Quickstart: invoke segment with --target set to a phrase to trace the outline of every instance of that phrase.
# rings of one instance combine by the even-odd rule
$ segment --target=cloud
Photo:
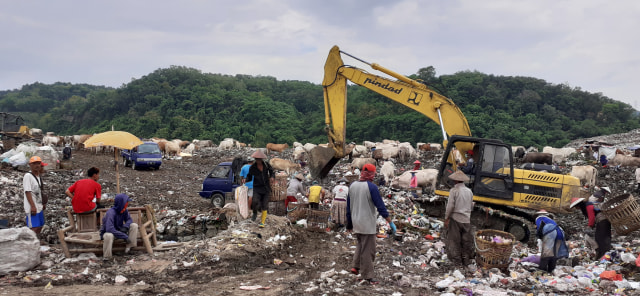
[[[284,0],[214,1],[196,0],[176,1],[159,0],[91,2],[34,0],[26,2],[12,1],[5,3],[0,14],[0,65],[0,89],[12,89],[37,81],[48,83],[59,81],[105,85],[117,87],[156,69],[176,65],[198,68],[204,72],[271,76],[285,80],[304,80],[320,84],[325,58],[331,46],[338,45],[344,50],[369,62],[376,62],[397,72],[409,75],[426,66],[434,66],[438,75],[474,70],[493,75],[530,76],[558,84],[563,83],[636,105],[637,97],[635,87],[640,61],[636,52],[640,39],[634,31],[640,24],[640,2],[630,0],[610,2],[592,0],[538,1],[435,1],[423,0],[385,1],[380,0],[306,1]],[[345,62],[369,70],[368,66],[346,57]]]

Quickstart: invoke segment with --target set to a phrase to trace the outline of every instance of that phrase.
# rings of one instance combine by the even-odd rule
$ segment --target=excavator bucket
[[[312,178],[323,178],[327,176],[329,172],[333,167],[340,159],[335,157],[335,151],[332,147],[328,147],[317,146],[309,152],[309,167]]]

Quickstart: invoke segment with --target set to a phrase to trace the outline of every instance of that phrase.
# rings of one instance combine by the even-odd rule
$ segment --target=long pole
[[[115,147],[114,148],[114,154],[115,164],[115,168],[117,183],[117,194],[121,193],[120,192],[119,179],[119,164],[117,154],[119,148]]]

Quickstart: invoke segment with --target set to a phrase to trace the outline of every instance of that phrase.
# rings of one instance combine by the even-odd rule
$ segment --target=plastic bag
[[[617,274],[615,271],[611,270],[609,270],[602,272],[600,275],[600,279],[605,279],[613,281],[622,281],[623,279],[621,274]]]
[[[13,166],[18,166],[27,164],[27,160],[25,154],[22,152],[20,152],[9,158],[9,163]]]

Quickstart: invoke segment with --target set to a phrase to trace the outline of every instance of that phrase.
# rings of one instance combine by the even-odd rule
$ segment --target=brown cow
[[[84,148],[84,142],[89,139],[93,135],[84,134],[82,136],[81,134],[78,140],[78,144],[77,142],[79,148],[82,149]]]
[[[289,145],[287,143],[283,144],[279,144],[269,143],[266,145],[267,151],[268,152],[275,151],[279,152],[283,152],[285,149],[289,148]]]
[[[429,144],[422,144],[417,148],[421,151],[431,151],[431,145]]]
[[[543,164],[552,165],[553,163],[553,155],[550,153],[532,152],[528,152],[530,153],[526,153],[523,159],[522,163],[532,163]]]
[[[185,149],[190,143],[191,145],[190,141],[180,141],[179,146],[181,149]]]
[[[165,140],[161,140],[157,142],[158,145],[162,155],[164,156],[166,153],[166,144],[169,142]]]

